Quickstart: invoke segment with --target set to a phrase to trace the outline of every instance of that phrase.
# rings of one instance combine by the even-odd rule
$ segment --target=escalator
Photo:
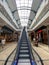
[[[15,61],[11,64],[14,65],[32,65],[32,60],[31,62],[32,59],[31,58],[30,49],[27,36],[25,28],[24,28],[22,32],[22,33],[19,45],[18,49],[18,53],[16,57],[15,55]],[[35,63],[33,64],[35,65]]]
[[[6,60],[4,65],[43,65],[43,63],[40,57],[32,47],[31,45],[28,36],[25,26],[24,29],[22,31],[18,42],[18,44],[15,50],[14,50],[14,52],[10,54],[10,56],[7,58],[7,60]],[[14,59],[12,61],[10,60],[11,59],[11,57]],[[13,54],[15,52],[15,54]],[[15,51],[16,51],[16,52]],[[13,58],[14,57],[14,58]]]
[[[30,63],[30,57],[29,52],[29,48],[26,35],[25,29],[22,34],[21,40],[19,53],[18,60],[18,65],[26,65],[24,64],[28,65],[32,65]]]

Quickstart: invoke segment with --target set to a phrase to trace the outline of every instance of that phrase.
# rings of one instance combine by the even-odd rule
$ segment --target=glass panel
[[[32,4],[33,0],[16,0],[16,3],[19,15],[21,24],[24,26],[26,26],[28,22],[29,17]],[[28,8],[29,8],[29,9],[28,10]]]

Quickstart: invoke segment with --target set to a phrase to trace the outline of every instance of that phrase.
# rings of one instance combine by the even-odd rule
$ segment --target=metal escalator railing
[[[26,33],[28,41],[30,53],[31,60],[31,64],[33,65],[34,62],[34,65],[44,65],[44,64],[41,58],[36,51],[35,51],[31,45],[31,43],[28,36],[27,31],[26,32]]]
[[[36,65],[44,65],[42,60],[40,56],[38,54],[32,47],[30,43],[29,43],[31,56],[31,63],[34,62],[35,62]],[[29,40],[28,42],[30,42]]]
[[[22,29],[18,42],[16,51],[15,56],[11,65],[17,64],[18,63],[18,59],[19,51],[21,39],[22,35],[23,29]]]
[[[32,52],[32,48],[28,35],[26,30],[27,39],[29,47],[30,55],[30,57],[31,61],[30,59],[31,65],[37,65],[35,61],[35,60],[34,56]]]
[[[24,64],[22,65],[26,64],[31,65],[30,60],[30,53],[28,43],[26,35],[26,31],[25,33],[24,28],[22,34],[21,39],[19,45],[19,49],[18,47],[19,51],[18,49],[18,55],[16,60],[13,60],[15,61],[11,64],[14,65],[18,65],[21,64],[19,65]]]
[[[16,47],[12,52],[7,58],[5,61],[4,65],[10,65],[12,62],[14,58],[16,50]]]
[[[36,64],[39,65],[44,65],[44,64],[41,58],[36,51],[32,48],[33,51],[32,52],[34,56]]]

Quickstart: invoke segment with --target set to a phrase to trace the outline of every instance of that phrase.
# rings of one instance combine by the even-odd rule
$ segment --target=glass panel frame
[[[30,12],[32,5],[33,0],[16,0],[16,5],[18,10],[19,18],[20,16],[20,21],[23,26],[26,26],[28,23],[29,18],[30,14]],[[21,9],[23,10],[20,10]]]

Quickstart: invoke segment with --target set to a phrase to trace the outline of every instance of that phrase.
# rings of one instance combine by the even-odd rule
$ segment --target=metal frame
[[[29,10],[35,13],[36,15],[37,11],[28,9],[19,9],[17,10],[17,9],[11,12],[14,14],[16,11],[20,10]]]
[[[32,23],[32,20],[27,18],[24,18],[30,20]],[[19,19],[15,20],[17,21],[21,20]],[[22,19],[24,19],[23,17]]]
[[[11,14],[12,12],[7,0],[4,0],[7,2],[8,6],[10,8]],[[19,27],[17,23],[16,21],[16,23],[17,25],[15,25]],[[13,15],[12,13],[13,18],[15,18]],[[14,1],[15,1],[16,0],[14,0]]]
[[[13,13],[13,17],[15,18],[14,15],[15,12],[19,10],[29,10],[32,12],[36,15],[37,11],[31,9],[29,9],[30,7],[28,7],[26,6],[26,7],[24,6],[19,7],[20,9],[17,10],[16,8],[14,11],[11,11]],[[39,9],[40,6],[38,6],[37,10]],[[33,19],[32,20],[30,19],[29,20],[32,22],[33,21]],[[29,28],[32,23],[31,24],[29,24]],[[43,0],[40,1],[42,2]],[[15,20],[18,21],[18,20]],[[11,8],[9,7],[11,9]],[[7,0],[6,0],[7,1]],[[15,1],[15,0],[14,1]],[[8,2],[7,2],[8,3]],[[41,3],[40,3],[41,4]],[[8,4],[9,5],[9,4]],[[24,7],[24,8],[23,8]],[[19,19],[20,20],[20,19]],[[17,23],[18,24],[18,23]]]

